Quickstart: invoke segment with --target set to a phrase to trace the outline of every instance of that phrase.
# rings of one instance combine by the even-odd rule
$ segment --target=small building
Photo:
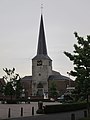
[[[32,76],[26,76],[21,79],[21,83],[23,90],[24,93],[25,91],[24,95],[25,93],[25,97],[28,97],[32,95]],[[23,96],[22,95],[22,97],[23,97]]]

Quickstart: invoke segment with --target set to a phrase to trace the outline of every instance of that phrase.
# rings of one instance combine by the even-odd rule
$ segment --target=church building
[[[53,70],[52,67],[52,60],[48,55],[47,47],[46,42],[45,32],[44,27],[43,16],[41,13],[40,24],[38,40],[37,52],[35,57],[33,58],[32,59],[32,76],[26,76],[23,78],[22,79],[22,83],[23,87],[27,93],[27,96],[48,96],[50,93],[50,88],[52,84],[53,81],[56,86],[57,91],[59,95],[61,95],[65,93],[67,86],[68,85],[74,86],[73,85],[73,81],[68,77],[62,75],[58,72]]]

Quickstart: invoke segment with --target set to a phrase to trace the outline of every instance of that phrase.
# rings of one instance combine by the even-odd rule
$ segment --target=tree
[[[11,98],[12,101],[12,96],[15,95],[15,91],[11,83],[12,82],[8,82],[5,87],[5,88],[4,92],[5,96],[10,96]]]
[[[69,57],[70,60],[73,61],[74,67],[74,71],[70,71],[70,75],[74,76],[75,78],[76,76],[76,88],[78,89],[79,93],[87,95],[90,93],[90,36],[87,36],[87,37],[86,41],[83,37],[79,37],[77,33],[75,33],[75,37],[77,38],[78,42],[78,44],[74,44],[74,49],[76,50],[72,51],[75,53],[73,54],[66,52],[63,53],[68,57]]]
[[[17,99],[21,97],[20,96],[22,93],[23,88],[22,87],[20,79],[16,82],[15,86],[16,86],[15,92],[16,96]]]
[[[4,94],[4,85],[2,84],[0,84],[0,95],[3,96]]]
[[[72,54],[68,52],[64,52],[65,55],[72,61],[73,61],[74,66],[74,70],[72,71],[71,69],[70,74],[71,75],[75,77],[76,87],[75,85],[76,90],[75,88],[75,94],[76,92],[79,96],[80,99],[80,96],[84,97],[84,99],[87,99],[87,104],[88,102],[88,96],[90,93],[90,36],[86,36],[88,37],[85,39],[82,37],[78,36],[78,35],[76,32],[74,33],[76,38],[77,38],[77,44],[74,44],[74,49],[76,49],[72,52],[74,53]]]
[[[7,74],[3,76],[5,77],[3,77],[6,82],[4,93],[6,95],[10,96],[12,101],[12,96],[16,96],[16,98],[19,98],[22,90],[22,87],[20,82],[20,78],[19,74],[16,74],[15,72],[15,68],[11,69],[13,70],[9,69],[6,68],[2,70],[6,71],[4,72]]]
[[[57,89],[56,85],[54,81],[51,82],[50,91],[50,95],[53,97],[57,96]]]

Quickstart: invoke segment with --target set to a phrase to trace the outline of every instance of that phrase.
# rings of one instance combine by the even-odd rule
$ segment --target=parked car
[[[68,103],[73,102],[73,98],[68,95],[62,95],[56,99],[60,102],[67,102]]]
[[[56,101],[63,102],[64,102],[65,98],[64,100],[64,95],[62,95],[56,99],[58,100]]]

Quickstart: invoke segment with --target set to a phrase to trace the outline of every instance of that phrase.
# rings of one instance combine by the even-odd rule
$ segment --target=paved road
[[[34,114],[37,115],[36,112],[38,108],[38,103],[36,102],[32,102],[29,104],[23,104],[25,103],[21,104],[0,104],[0,120],[3,119],[7,119],[8,117],[9,107],[10,109],[11,118],[20,117],[21,115],[21,108],[23,108],[23,115],[24,117],[28,116],[32,116],[32,107],[34,107]],[[57,102],[50,102],[52,103],[48,102],[44,102],[43,105],[50,104],[61,104]]]
[[[36,111],[38,108],[38,103],[34,102],[29,103],[31,104],[11,104],[13,105],[7,104],[0,104],[0,120],[1,120],[5,119],[3,120],[9,119],[7,120],[11,119],[9,120],[71,120],[71,114],[73,113],[75,114],[75,118],[77,118],[74,120],[78,120],[78,118],[83,118],[84,116],[84,110],[82,111],[72,112],[60,113],[56,114],[44,115],[38,115],[37,116]],[[10,107],[11,113],[11,118],[8,119],[8,115],[8,111]],[[49,103],[51,102],[47,103],[48,102],[44,103],[43,104],[43,105],[50,104],[61,104],[59,103],[55,103],[57,102]],[[21,115],[21,107],[23,107],[23,116],[25,117],[20,117]],[[34,107],[34,116],[32,116],[32,107]]]
[[[38,115],[34,116],[26,117],[16,118],[8,119],[11,120],[71,120],[71,114],[75,113],[73,114],[75,114],[75,120],[77,120],[84,117],[84,110],[82,111],[72,112],[60,113],[54,114],[44,115],[40,115],[36,116]]]

